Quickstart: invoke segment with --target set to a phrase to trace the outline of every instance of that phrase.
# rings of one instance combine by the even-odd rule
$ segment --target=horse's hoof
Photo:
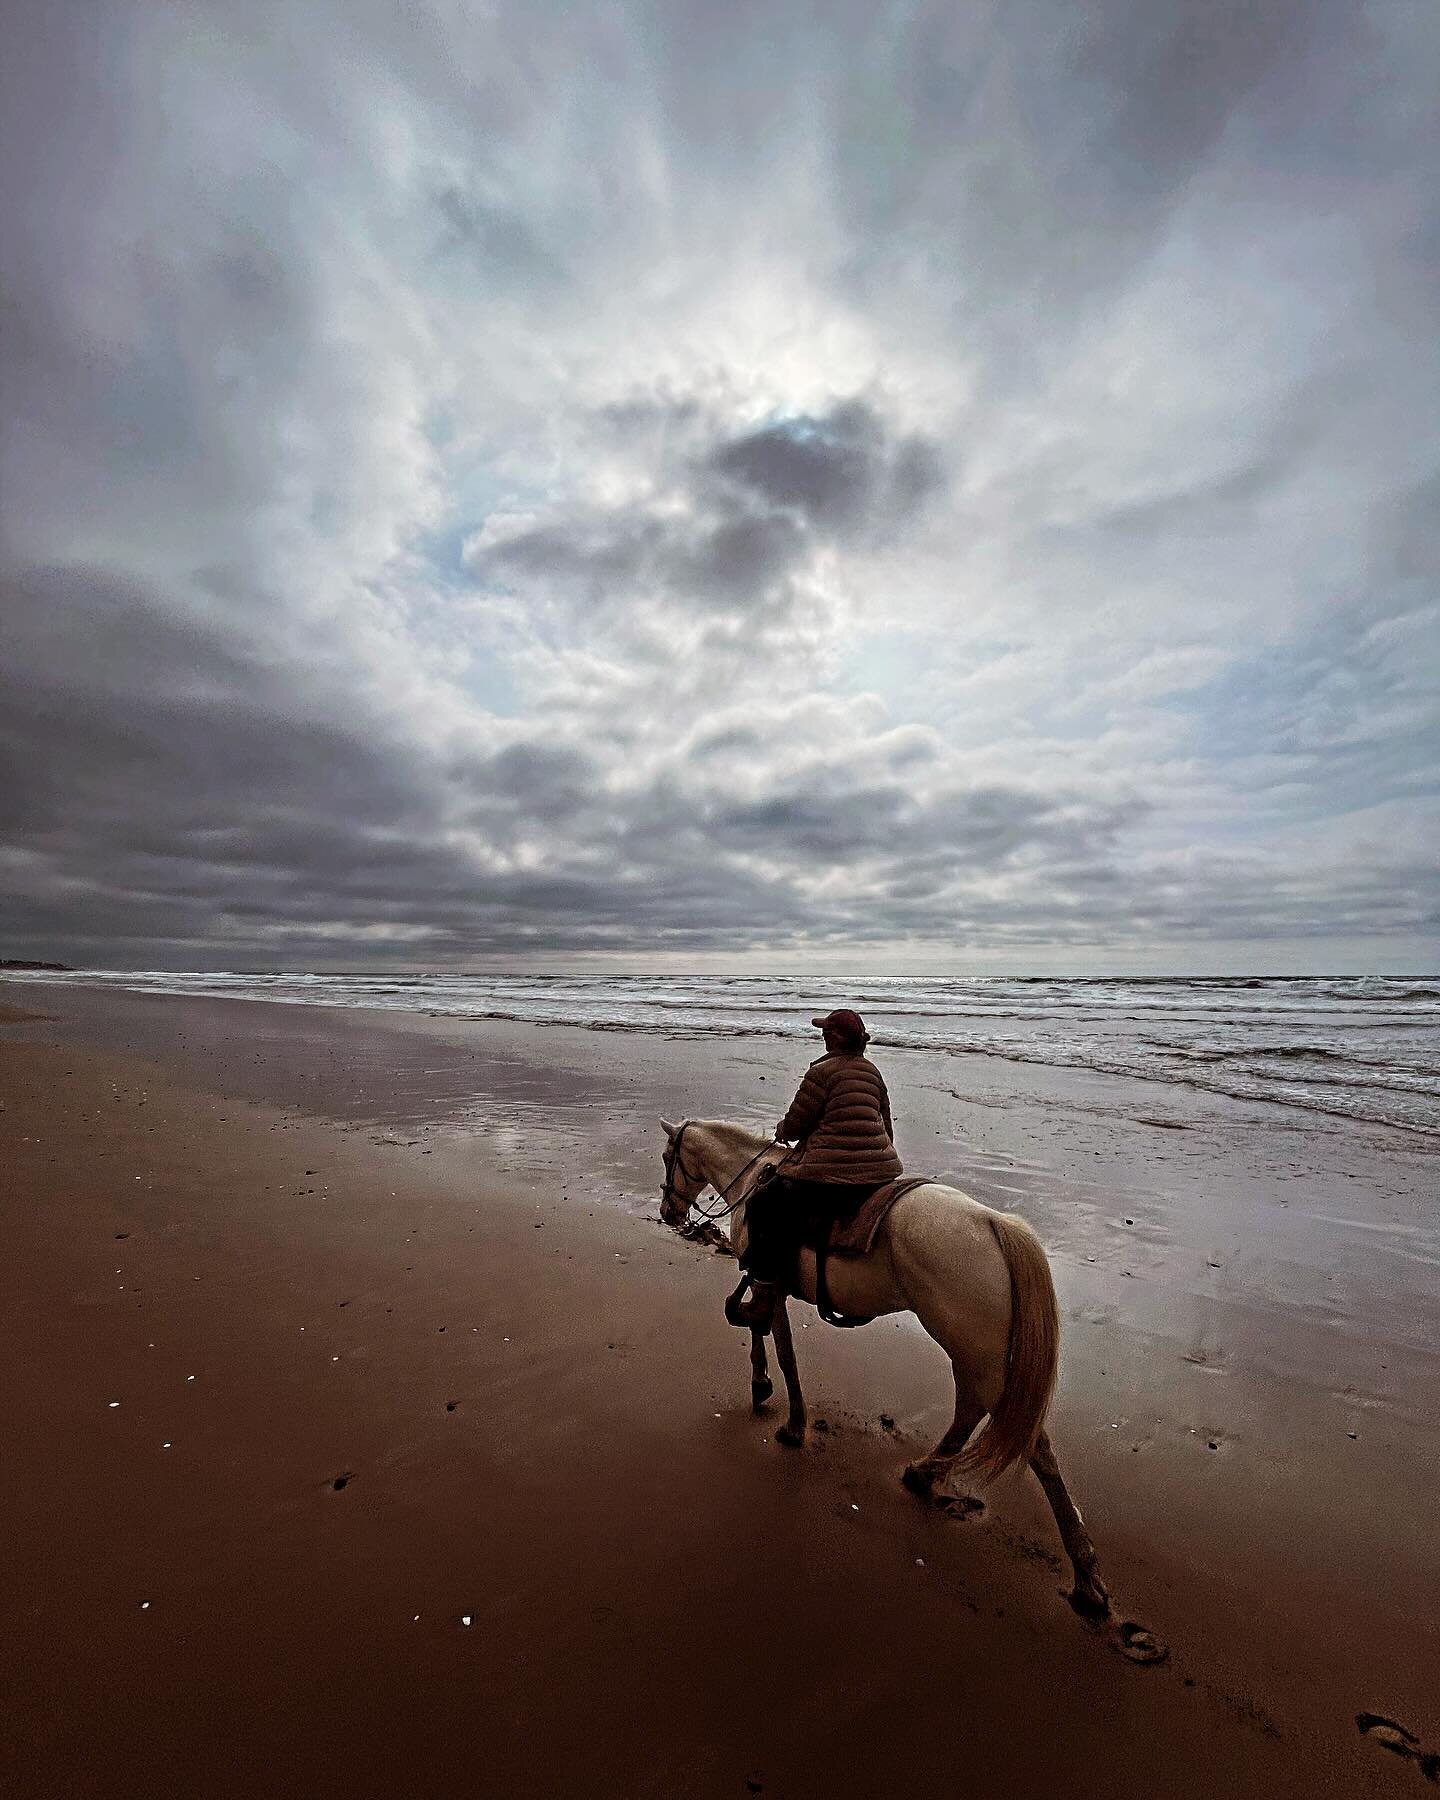
[[[910,1492],[923,1500],[930,1501],[933,1497],[933,1479],[929,1474],[919,1468],[914,1464],[906,1466],[901,1477],[902,1485]]]
[[[752,1411],[760,1412],[773,1395],[773,1382],[766,1378],[752,1382],[751,1392],[752,1396]]]
[[[805,1432],[803,1427],[798,1429],[786,1424],[779,1427],[776,1432],[777,1441],[786,1447],[797,1448],[803,1448],[805,1440]]]
[[[1073,1610],[1082,1617],[1093,1620],[1109,1618],[1111,1610],[1108,1594],[1102,1589],[1077,1585],[1065,1597]]]
[[[1145,1627],[1133,1621],[1119,1623],[1114,1633],[1114,1648],[1129,1661],[1144,1665],[1156,1665],[1168,1660],[1169,1648]]]

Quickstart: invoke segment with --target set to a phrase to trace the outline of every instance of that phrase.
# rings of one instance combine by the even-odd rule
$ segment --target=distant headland
[[[0,959],[0,970],[18,970],[64,972],[74,972],[69,966],[61,963],[18,959]]]

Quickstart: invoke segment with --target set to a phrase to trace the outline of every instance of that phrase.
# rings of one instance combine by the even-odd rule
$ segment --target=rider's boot
[[[752,1280],[750,1296],[726,1308],[727,1317],[732,1323],[762,1330],[768,1329],[772,1322],[775,1306],[781,1291],[781,1283],[764,1280]]]

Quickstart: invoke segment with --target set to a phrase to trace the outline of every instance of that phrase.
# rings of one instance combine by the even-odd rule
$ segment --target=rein
[[[728,1204],[724,1204],[731,1192],[750,1170],[772,1149],[778,1147],[778,1140],[772,1140],[764,1145],[742,1168],[723,1190],[717,1190],[721,1204],[718,1210],[706,1210],[699,1205],[698,1197],[686,1205],[703,1220],[714,1223],[732,1215],[747,1197],[742,1193]],[[675,1190],[674,1177],[677,1167],[681,1176],[687,1181],[696,1179],[695,1174],[684,1166],[682,1154],[683,1137],[691,1121],[686,1121],[680,1127],[665,1159],[666,1178],[662,1194],[662,1205],[681,1198]]]

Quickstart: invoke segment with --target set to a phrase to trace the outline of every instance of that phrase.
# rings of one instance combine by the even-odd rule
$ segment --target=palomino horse
[[[888,1213],[869,1255],[828,1259],[827,1277],[832,1305],[843,1314],[872,1316],[910,1310],[950,1357],[956,1396],[953,1422],[932,1451],[905,1468],[904,1485],[926,1500],[957,1470],[992,1475],[1027,1461],[1047,1496],[1075,1575],[1069,1603],[1083,1616],[1108,1621],[1112,1610],[1092,1542],[1061,1473],[1044,1426],[1058,1368],[1059,1310],[1045,1251],[1029,1225],[1016,1215],[997,1212],[951,1186],[930,1182],[902,1196]],[[780,1164],[790,1152],[785,1147],[736,1123],[693,1120],[676,1125],[661,1121],[668,1137],[660,1217],[672,1227],[683,1227],[707,1184],[721,1196],[725,1211],[702,1216],[727,1217],[731,1247],[741,1256],[747,1244],[746,1206],[763,1169]],[[785,1301],[776,1304],[772,1330],[789,1400],[789,1420],[776,1434],[788,1446],[803,1444],[807,1419]],[[1158,1661],[1165,1653],[1144,1627],[1119,1625],[1117,1647],[1136,1661]],[[751,1331],[752,1399],[757,1411],[771,1395],[762,1332]],[[815,1302],[815,1254],[802,1250],[797,1289],[800,1299]]]

